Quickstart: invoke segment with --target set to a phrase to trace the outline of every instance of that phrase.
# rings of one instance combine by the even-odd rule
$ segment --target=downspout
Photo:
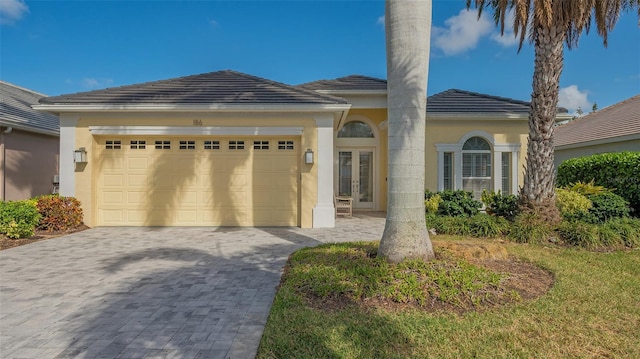
[[[6,127],[2,126],[4,127],[0,127],[0,183],[0,200],[5,201],[5,147],[4,134],[12,132],[12,127]]]

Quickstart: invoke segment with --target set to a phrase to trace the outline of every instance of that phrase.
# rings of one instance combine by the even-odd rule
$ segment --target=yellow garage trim
[[[299,175],[298,164],[300,157],[299,138],[291,136],[268,137],[264,136],[231,137],[187,136],[100,136],[96,138],[97,214],[97,225],[105,226],[299,226]]]
[[[302,134],[303,127],[262,126],[254,127],[245,126],[241,127],[224,126],[220,127],[202,126],[202,121],[197,119],[193,121],[194,126],[189,127],[171,126],[89,126],[89,131],[94,135],[133,135],[137,136],[178,135],[214,135],[216,136],[239,135],[292,136],[298,136]]]

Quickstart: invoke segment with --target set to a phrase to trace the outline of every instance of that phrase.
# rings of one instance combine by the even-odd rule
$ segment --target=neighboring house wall
[[[45,194],[50,194],[53,190],[53,176],[58,174],[59,148],[59,137],[51,136],[18,130],[14,128],[10,133],[3,133],[2,138],[4,150],[4,161],[1,176],[4,182],[4,191],[2,195],[2,200],[22,200]]]
[[[571,158],[583,157],[603,153],[630,151],[640,151],[640,139],[632,139],[630,140],[610,143],[594,145],[569,148],[560,148],[556,147],[554,161],[556,168],[564,161]]]

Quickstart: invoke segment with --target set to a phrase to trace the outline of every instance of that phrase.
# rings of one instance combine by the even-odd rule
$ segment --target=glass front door
[[[374,152],[369,149],[340,149],[338,155],[338,196],[353,197],[353,208],[370,209],[374,208]]]

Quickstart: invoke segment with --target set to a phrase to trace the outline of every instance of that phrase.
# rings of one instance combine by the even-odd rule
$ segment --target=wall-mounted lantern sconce
[[[308,148],[304,154],[305,163],[308,164],[313,164],[314,162],[314,154],[312,150]]]
[[[79,149],[74,151],[74,162],[79,163],[87,163],[87,153],[85,147],[80,147]]]

